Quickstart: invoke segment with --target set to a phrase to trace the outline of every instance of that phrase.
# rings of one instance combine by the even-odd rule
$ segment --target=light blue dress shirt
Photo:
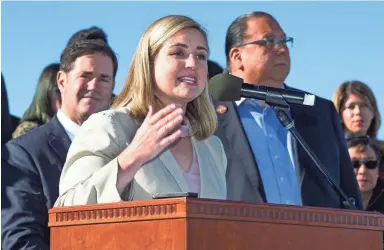
[[[268,203],[295,205],[302,205],[301,194],[298,182],[297,173],[295,166],[293,147],[293,139],[291,133],[281,125],[272,108],[267,104],[264,109],[260,104],[258,100],[242,99],[236,103],[240,118],[258,166]]]

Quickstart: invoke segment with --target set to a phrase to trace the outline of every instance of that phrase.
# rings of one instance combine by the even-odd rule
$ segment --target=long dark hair
[[[52,108],[51,100],[51,96],[55,94],[60,98],[60,92],[58,88],[56,78],[61,64],[53,63],[45,67],[40,76],[39,81],[37,85],[36,91],[31,104],[24,113],[21,122],[26,121],[32,121],[37,122],[42,125],[50,120],[54,116],[55,112]]]

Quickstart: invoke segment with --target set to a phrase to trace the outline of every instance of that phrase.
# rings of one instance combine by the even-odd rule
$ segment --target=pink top
[[[200,193],[201,186],[200,175],[199,166],[196,152],[194,148],[193,149],[193,157],[192,164],[190,170],[186,173],[183,169],[183,174],[188,185],[189,189],[190,192],[199,193]],[[181,126],[182,137],[186,137],[189,136],[189,130],[188,126],[184,125]]]

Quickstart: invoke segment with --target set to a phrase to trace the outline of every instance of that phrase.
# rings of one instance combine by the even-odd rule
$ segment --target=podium
[[[140,201],[57,208],[49,209],[49,225],[51,233],[51,250],[66,249],[106,249],[117,250],[121,249],[144,250],[243,250],[251,249],[256,250],[383,250],[384,215],[371,212],[279,205],[250,203],[192,198],[172,198],[146,201]]]

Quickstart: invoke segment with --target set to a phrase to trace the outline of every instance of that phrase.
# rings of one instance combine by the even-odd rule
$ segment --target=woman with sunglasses
[[[379,177],[379,167],[381,156],[380,151],[376,145],[371,140],[369,136],[364,135],[364,136],[356,134],[348,134],[347,137],[348,150],[352,161],[352,165],[354,169],[359,187],[362,196],[364,208],[367,211],[376,211],[384,214],[384,183]]]

